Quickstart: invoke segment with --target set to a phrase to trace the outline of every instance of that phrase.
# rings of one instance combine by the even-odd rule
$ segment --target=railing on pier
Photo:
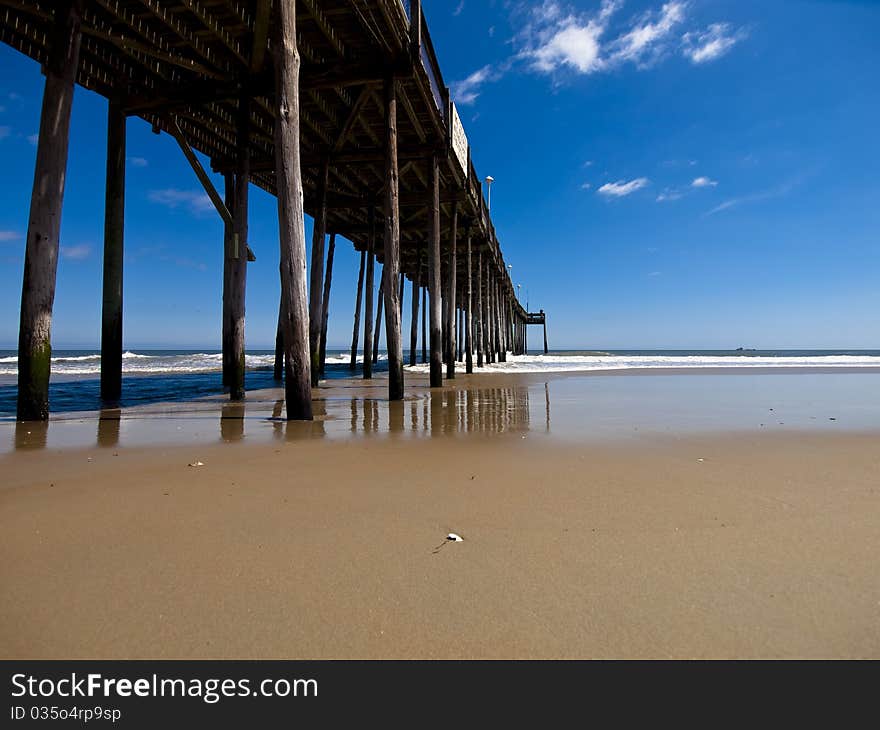
[[[436,107],[444,123],[448,123],[448,107],[449,101],[448,90],[445,86],[439,64],[425,19],[421,9],[421,0],[409,0],[408,16],[410,21],[410,36],[413,53],[417,52],[422,66],[427,76]]]

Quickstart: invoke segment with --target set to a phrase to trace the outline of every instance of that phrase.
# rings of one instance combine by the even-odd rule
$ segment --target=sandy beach
[[[381,400],[382,380],[371,386],[345,380],[322,389],[322,418],[311,426],[266,420],[273,393],[251,395],[252,421],[218,401],[187,413],[98,420],[94,413],[48,429],[90,433],[91,445],[60,446],[3,423],[11,448],[0,460],[4,480],[0,492],[0,656],[7,658],[360,658],[873,657],[880,655],[880,575],[875,568],[880,539],[880,461],[876,434],[842,404],[832,417],[814,394],[800,426],[756,415],[768,424],[693,418],[713,405],[702,401],[653,430],[650,410],[621,402],[617,418],[644,429],[597,428],[585,414],[584,379],[463,377],[433,396],[411,376],[414,396],[398,409]],[[669,390],[656,375],[646,385],[634,378],[592,379],[627,389]],[[675,387],[707,388],[705,376],[680,376]],[[607,406],[592,415],[604,424],[613,421]],[[796,375],[768,384],[782,393]],[[599,436],[588,439],[572,412]],[[447,542],[450,531],[464,541]]]

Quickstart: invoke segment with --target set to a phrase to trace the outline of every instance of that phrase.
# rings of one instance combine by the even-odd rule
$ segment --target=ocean
[[[539,373],[544,372],[578,372],[670,368],[679,369],[732,368],[745,370],[764,367],[789,368],[880,368],[880,350],[619,350],[607,351],[585,350],[556,350],[547,354],[509,355],[506,363],[495,363],[483,369],[487,372]],[[162,402],[177,402],[221,394],[221,353],[201,350],[135,350],[123,355],[123,395],[120,405],[125,406]],[[53,353],[50,392],[51,410],[56,413],[98,410],[101,406],[99,390],[100,355],[94,350],[57,350]],[[15,415],[17,359],[15,350],[0,350],[0,418],[9,419]],[[272,376],[274,352],[254,349],[246,354],[246,388],[253,390],[276,386]],[[329,350],[326,372],[327,379],[350,377],[348,351]],[[378,374],[388,369],[383,352],[375,369]],[[428,365],[418,364],[414,369],[423,372]],[[408,362],[408,350],[403,355]]]

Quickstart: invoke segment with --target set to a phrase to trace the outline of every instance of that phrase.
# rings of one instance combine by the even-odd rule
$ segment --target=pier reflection
[[[121,417],[122,413],[120,408],[107,408],[101,410],[99,415],[97,427],[97,443],[99,447],[113,447],[118,446],[120,437]]]
[[[244,436],[245,412],[245,407],[244,403],[238,402],[227,402],[222,405],[220,420],[220,431],[221,439],[225,442],[233,442],[242,440]]]
[[[185,409],[147,409],[106,408],[82,418],[57,419],[46,422],[8,422],[0,450],[34,450],[46,448],[107,448],[172,443],[200,443],[219,442],[230,444],[246,441],[255,444],[270,440],[281,442],[328,438],[334,440],[365,436],[404,439],[474,434],[491,435],[529,431],[535,424],[541,430],[550,428],[550,390],[548,384],[538,384],[489,387],[422,389],[417,396],[394,402],[361,390],[356,397],[333,397],[313,401],[314,420],[310,422],[286,421],[285,401],[274,396],[266,400],[253,399],[243,402],[204,402]]]
[[[347,404],[344,414],[337,414],[348,421],[347,431],[353,435],[365,435],[385,432],[393,436],[404,435],[413,437],[478,433],[486,435],[525,431],[530,429],[530,392],[527,386],[433,390],[425,393],[423,397],[395,402],[365,398],[353,398]],[[549,420],[549,391],[546,396]]]
[[[15,449],[31,450],[45,448],[47,444],[49,421],[18,421],[15,423],[14,438]]]

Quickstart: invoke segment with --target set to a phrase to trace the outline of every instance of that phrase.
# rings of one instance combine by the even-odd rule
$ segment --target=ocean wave
[[[880,356],[873,354],[822,354],[812,355],[801,353],[768,355],[656,354],[647,353],[615,355],[593,351],[570,354],[508,356],[507,362],[488,364],[480,372],[582,372],[624,370],[726,368],[745,370],[756,368],[859,368],[880,367]],[[164,375],[219,372],[222,368],[222,353],[189,353],[145,354],[126,352],[123,356],[123,373],[130,375]],[[100,374],[100,353],[61,355],[52,359],[52,373],[56,375],[79,376],[96,376]],[[245,365],[248,370],[265,370],[274,367],[274,354],[246,354]],[[13,356],[0,358],[0,376],[17,375],[17,358]],[[337,352],[327,355],[327,364],[332,366],[349,365],[350,354]],[[427,372],[429,365],[421,364],[409,368],[415,372]],[[381,353],[378,360],[387,362],[387,354]],[[357,362],[363,363],[363,355],[358,353]]]
[[[482,372],[516,372],[520,373],[561,372],[581,372],[641,369],[681,369],[732,368],[745,370],[756,368],[827,368],[842,367],[857,368],[880,367],[880,356],[863,355],[771,356],[744,356],[721,355],[717,356],[699,355],[612,355],[605,356],[529,355],[515,356],[507,355],[507,362],[487,364]],[[425,363],[409,368],[415,372],[427,372],[430,368]]]

